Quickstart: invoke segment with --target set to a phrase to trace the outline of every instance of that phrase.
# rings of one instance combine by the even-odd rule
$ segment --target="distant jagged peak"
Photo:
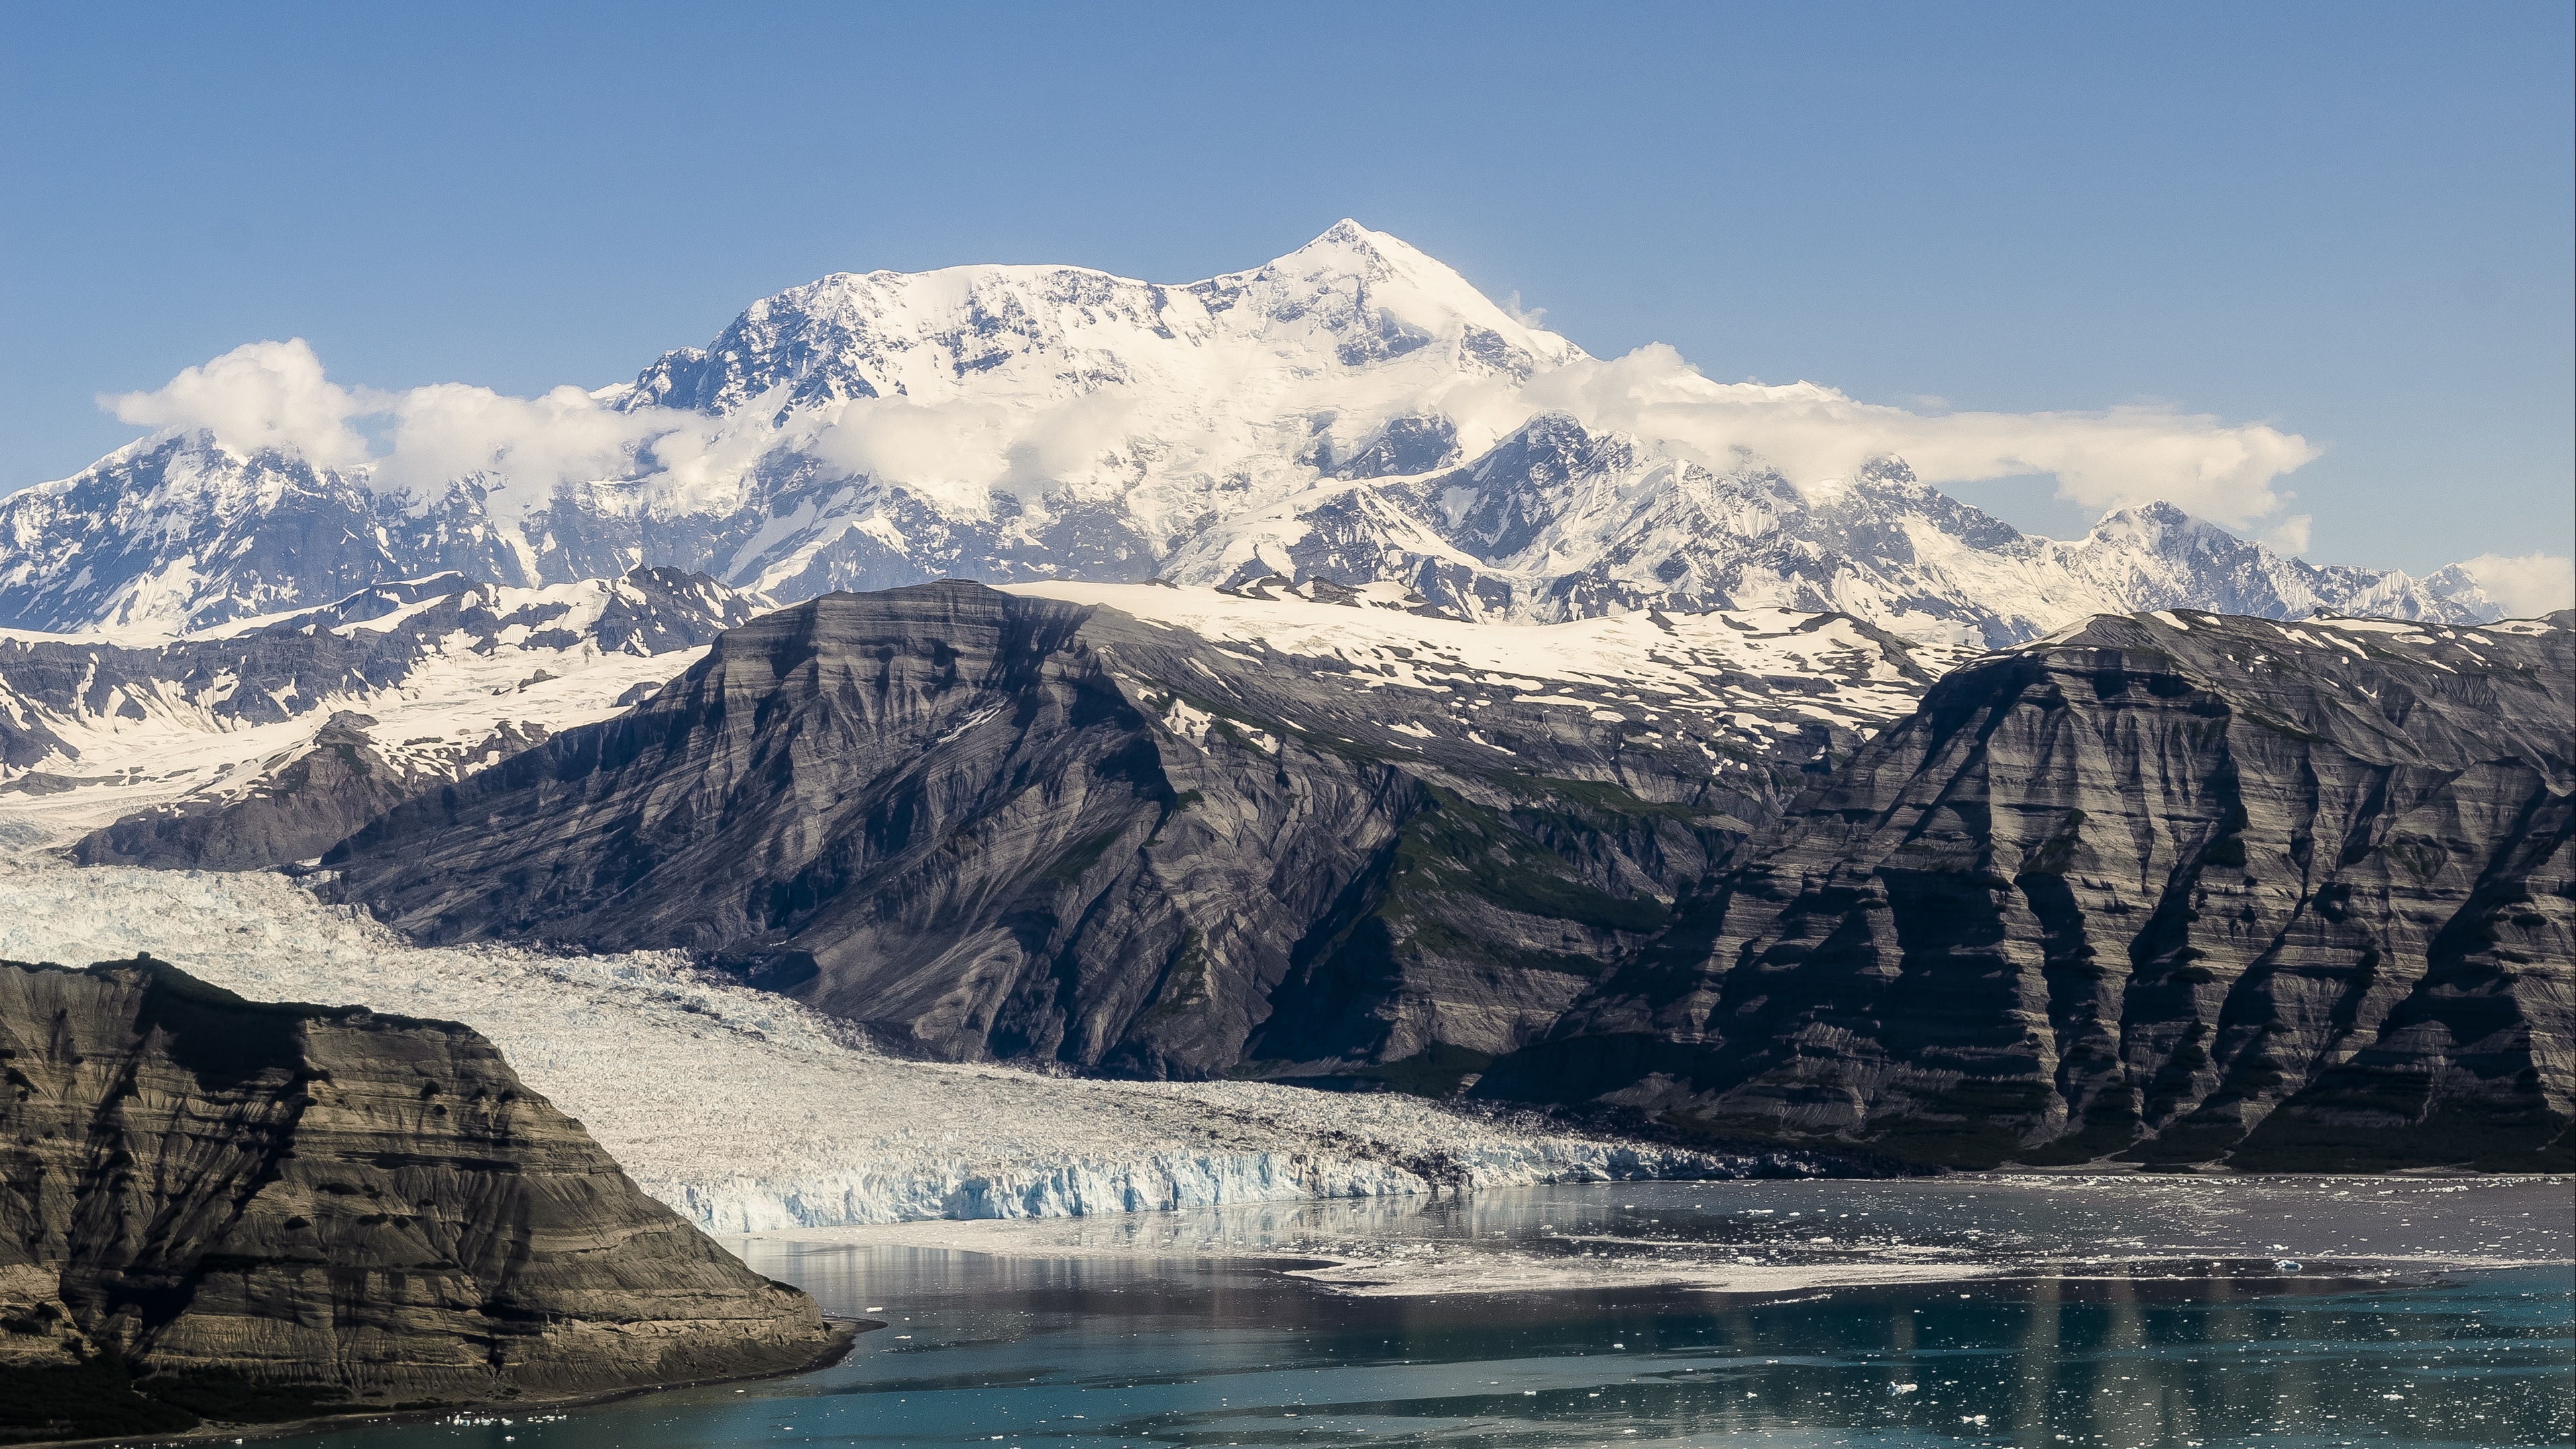
[[[2117,508],[2105,513],[2088,532],[2087,539],[2106,543],[2129,544],[2155,549],[2191,544],[2207,548],[2245,547],[2248,541],[2192,515],[2169,501],[2158,500]]]

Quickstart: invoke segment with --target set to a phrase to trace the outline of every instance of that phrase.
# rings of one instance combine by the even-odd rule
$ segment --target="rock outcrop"
[[[1505,1098],[1616,1103],[1719,1132],[1859,1145],[1949,1165],[2128,1163],[2344,1170],[2429,1165],[2566,1170],[2576,1164],[2576,615],[2464,629],[2333,618],[2293,624],[2193,613],[2097,618],[2032,646],[1964,666],[1734,858],[1652,946],[1586,992],[1542,1042],[1495,1066],[1476,1091]]]
[[[236,871],[261,869],[315,859],[371,820],[432,785],[446,782],[541,742],[548,733],[543,723],[502,720],[476,745],[442,752],[432,760],[381,748],[370,733],[377,719],[355,711],[335,711],[307,743],[246,778],[120,819],[77,840],[69,852],[77,863]]]
[[[465,1026],[340,1008],[247,1002],[152,960],[73,969],[0,962],[0,1380],[0,1436],[50,1437],[182,1427],[199,1417],[245,1422],[438,1404],[561,1398],[661,1383],[792,1371],[847,1342],[804,1294],[751,1273],[662,1205],[644,1196],[574,1122],[525,1088],[491,1045]]]
[[[1906,644],[1844,617],[1776,613],[1576,625],[1579,635],[1489,630],[1389,609],[1199,597],[1272,615],[1281,644],[1138,616],[1179,591],[1130,588],[1127,610],[949,583],[816,600],[724,634],[707,659],[621,718],[576,730],[392,811],[332,853],[330,891],[429,941],[523,936],[599,949],[684,947],[919,1050],[1144,1076],[1397,1074],[1411,1084],[1448,1085],[1544,1032],[1592,978],[1665,925],[1668,904],[1808,776],[1857,747],[1861,729],[1906,710],[1933,674]],[[1536,655],[1628,635],[1589,678]],[[1470,636],[1508,639],[1528,660],[1513,670],[1469,660]]]

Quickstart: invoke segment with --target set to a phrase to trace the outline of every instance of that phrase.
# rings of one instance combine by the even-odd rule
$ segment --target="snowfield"
[[[549,955],[508,947],[416,948],[356,911],[322,905],[286,876],[71,867],[43,854],[0,856],[0,957],[81,964],[148,953],[252,999],[357,1002],[388,1013],[458,1019],[488,1035],[530,1085],[581,1121],[645,1190],[710,1232],[742,1233],[927,1219],[1065,1216],[1302,1199],[1370,1197],[1549,1182],[1743,1175],[1751,1161],[1556,1132],[1536,1118],[1490,1120],[1408,1097],[1327,1093],[1254,1083],[1124,1083],[1053,1077],[999,1067],[909,1062],[864,1051],[833,1021],[784,999],[693,970],[675,953]]]

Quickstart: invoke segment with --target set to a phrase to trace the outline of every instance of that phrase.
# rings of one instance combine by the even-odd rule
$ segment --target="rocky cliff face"
[[[1761,614],[1499,631],[1407,613],[1420,599],[1245,597],[1150,587],[1071,589],[1084,602],[941,584],[814,601],[725,634],[707,659],[622,718],[575,731],[390,812],[332,854],[330,890],[429,940],[530,936],[602,949],[684,946],[891,1037],[946,1056],[1044,1059],[1091,1070],[1147,1075],[1425,1073],[1451,1080],[1539,1035],[1595,974],[1665,925],[1668,903],[1808,775],[1857,747],[1860,730],[1903,712],[1945,659],[1836,616]]]
[[[558,1397],[660,1383],[794,1370],[846,1341],[799,1291],[757,1277],[633,1185],[575,1123],[523,1087],[490,1044],[463,1026],[348,1009],[247,1003],[162,963],[140,960],[78,970],[0,962],[0,1301],[0,1353],[18,1417],[0,1430],[39,1437],[185,1425],[194,1415],[241,1422],[412,1405]]]
[[[2457,630],[2338,618],[2295,624],[2173,612],[2094,620],[2034,646],[1964,666],[1739,854],[1661,939],[1578,1001],[1543,1042],[1499,1065],[1476,1089],[1499,1096],[1620,1103],[1714,1130],[1858,1144],[1958,1166],[2091,1161],[2345,1169],[2444,1164],[2523,1169],[2576,1167],[2576,650],[2576,616]]]

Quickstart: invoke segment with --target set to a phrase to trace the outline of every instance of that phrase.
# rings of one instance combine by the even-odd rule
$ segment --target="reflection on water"
[[[2010,1444],[2014,1445],[2567,1444],[2576,1429],[2569,1365],[2576,1341],[2575,1221],[2564,1182],[2117,1180],[2095,1185],[1978,1179],[1929,1183],[1665,1184],[1536,1189],[1457,1202],[1246,1209],[979,1229],[990,1252],[907,1245],[878,1236],[737,1242],[755,1269],[804,1285],[831,1311],[887,1321],[838,1368],[769,1384],[653,1395],[544,1424],[391,1426],[319,1436],[306,1444],[531,1446],[936,1445],[1167,1445]],[[1829,1270],[1873,1252],[1922,1265],[1945,1253],[1964,1275],[1945,1280],[1746,1294],[1689,1285],[1712,1273]],[[1312,1265],[1266,1252],[1358,1259],[1342,1288],[1282,1271]],[[1609,1287],[1531,1289],[1529,1265],[1599,1274]]]
[[[1301,1274],[1355,1292],[1425,1295],[1446,1291],[1547,1290],[1673,1284],[1743,1293],[2000,1276],[2376,1276],[2403,1266],[2497,1267],[2568,1258],[2576,1206],[2538,1180],[2020,1177],[1891,1182],[1611,1185],[1496,1192],[1432,1203],[1403,1200],[1252,1205],[1220,1211],[1122,1215],[1029,1222],[923,1223],[813,1239],[953,1247],[1014,1254],[1275,1254],[1324,1260]]]

